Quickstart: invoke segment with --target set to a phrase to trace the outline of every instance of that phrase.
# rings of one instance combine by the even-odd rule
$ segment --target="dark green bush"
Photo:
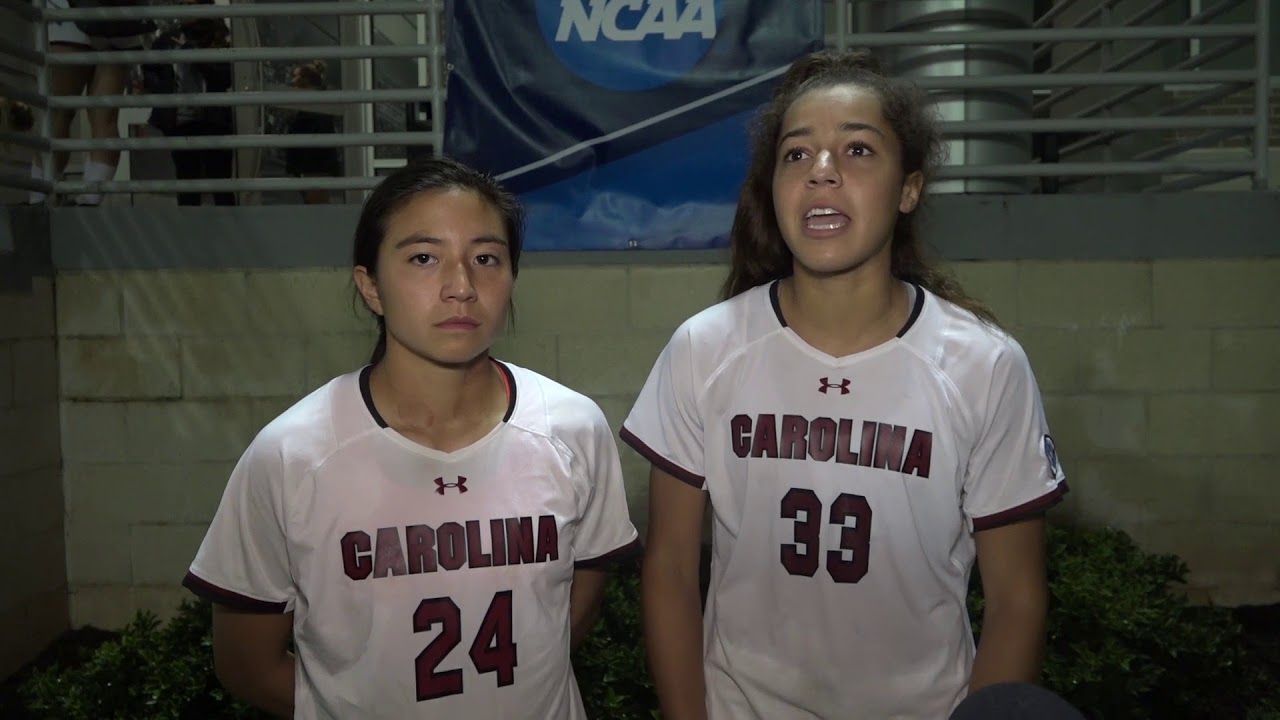
[[[1190,605],[1178,588],[1186,576],[1186,566],[1175,556],[1145,554],[1122,531],[1050,527],[1049,540],[1051,607],[1043,682],[1096,720],[1144,718],[1280,720],[1275,681],[1249,662],[1241,629],[1227,609]],[[78,667],[55,667],[35,673],[22,689],[34,717],[64,720],[108,720],[247,719],[263,717],[228,699],[213,677],[209,609],[205,603],[187,602],[174,620],[162,627],[153,615],[141,614],[116,639],[101,646]],[[608,589],[603,614],[593,634],[572,656],[589,717],[613,720],[648,720],[659,717],[653,688],[646,670],[639,612],[638,566],[621,568]],[[981,608],[980,580],[976,572],[970,606],[976,632],[980,634]]]

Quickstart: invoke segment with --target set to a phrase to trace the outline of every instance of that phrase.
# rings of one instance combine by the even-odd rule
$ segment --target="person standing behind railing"
[[[50,23],[48,29],[48,52],[53,53],[142,49],[147,46],[156,26],[151,20],[87,20]],[[121,64],[106,63],[95,65],[55,65],[49,68],[51,96],[76,96],[87,93],[92,96],[113,96],[123,93],[128,79],[128,68]],[[87,182],[104,182],[114,179],[119,161],[119,150],[95,150],[90,152],[83,166],[82,178]],[[95,140],[119,138],[118,108],[93,108],[88,110],[90,133]],[[48,0],[48,7],[55,8],[140,5],[142,0]],[[52,138],[59,139],[68,138],[75,110],[52,110]],[[54,153],[52,181],[60,179],[68,161],[68,153]],[[75,198],[75,205],[98,206],[102,199],[101,193],[82,193]],[[37,161],[31,167],[32,178],[45,179],[42,164]],[[44,203],[45,194],[32,192],[29,197],[32,203]]]
[[[286,172],[292,177],[337,177],[341,172],[337,151],[331,147],[299,147],[285,149]],[[288,126],[287,134],[334,134],[337,130],[333,115],[307,110],[297,110]],[[294,66],[289,85],[300,90],[314,91],[326,89],[326,65],[322,60]],[[303,190],[304,204],[327,204],[329,200],[329,190]]]
[[[143,87],[145,92],[195,94],[228,92],[232,85],[232,68],[229,62],[195,62],[191,63],[151,64],[143,67]],[[235,131],[232,107],[227,106],[182,106],[153,108],[148,124],[170,137],[201,137],[233,135]],[[221,19],[201,18],[186,21],[176,28],[158,36],[153,49],[201,49],[230,47],[230,35],[228,27]],[[234,150],[226,148],[205,148],[201,149],[176,149],[172,151],[175,174],[178,180],[228,178],[233,174]],[[178,205],[201,205],[201,192],[178,192]],[[215,205],[231,206],[236,204],[235,193],[225,191],[212,193]],[[199,4],[212,4],[211,0],[199,0]]]

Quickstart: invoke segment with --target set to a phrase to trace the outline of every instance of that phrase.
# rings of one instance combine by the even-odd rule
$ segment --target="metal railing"
[[[0,0],[0,23],[30,22],[33,47],[0,38],[0,96],[29,105],[38,119],[30,129],[0,129],[0,148],[21,149],[51,177],[53,154],[111,150],[131,152],[206,149],[344,148],[370,158],[374,147],[442,148],[444,104],[443,0],[412,0],[140,6],[82,9],[47,7],[39,0]],[[943,168],[943,179],[1054,180],[1058,191],[1129,177],[1147,191],[1183,190],[1246,176],[1256,190],[1269,186],[1270,0],[1223,0],[1189,18],[1159,22],[1175,2],[1154,0],[1136,11],[1119,13],[1120,0],[1061,0],[1022,28],[866,32],[867,0],[835,0],[829,4],[828,47],[866,47],[886,53],[923,48],[1014,47],[1026,52],[1028,64],[1023,72],[927,74],[914,78],[923,88],[942,94],[1020,92],[1030,96],[1025,117],[948,119],[942,124],[945,135],[955,142],[1014,137],[1033,149],[1018,162],[954,162]],[[46,52],[47,23],[102,19],[186,19],[339,18],[341,22],[367,23],[380,14],[424,18],[420,42],[296,47],[244,47],[234,35],[229,48],[87,52]],[[52,68],[113,63],[224,62],[259,68],[265,63],[319,58],[353,64],[343,88],[331,90],[234,89],[223,93],[122,94],[111,96],[61,96],[50,94]],[[180,137],[53,138],[50,111],[77,111],[95,108],[296,107],[317,104],[343,108],[364,107],[364,120],[333,134],[275,134],[259,131],[223,136]],[[112,193],[362,191],[379,182],[371,163],[351,163],[339,177],[254,177],[256,171],[225,179],[173,180],[50,181],[33,178],[24,162],[12,161],[0,169],[0,186],[61,195],[84,192]],[[431,107],[432,128],[422,131],[375,132],[367,109],[381,103],[425,103]],[[373,88],[369,69],[374,60],[414,58],[425,64],[426,86]],[[1248,139],[1246,156],[1196,160],[1193,153],[1243,136]],[[1204,111],[1211,103],[1252,90],[1252,113],[1224,115]],[[1174,44],[1196,38],[1211,48],[1161,64]],[[1233,53],[1250,52],[1252,64],[1239,70],[1205,67]],[[1237,6],[1251,9],[1251,22],[1221,22]],[[1043,138],[1055,139],[1056,152],[1045,152]]]

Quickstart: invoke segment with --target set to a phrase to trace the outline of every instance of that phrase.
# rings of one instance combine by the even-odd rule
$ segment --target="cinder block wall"
[[[56,360],[52,281],[38,278],[28,288],[0,289],[0,518],[0,601],[0,679],[6,676],[30,659],[68,626],[68,615],[58,421],[58,370]]]
[[[1280,410],[1280,261],[986,262],[955,265],[970,289],[989,302],[1031,353],[1074,491],[1059,515],[1124,527],[1151,550],[1178,552],[1192,565],[1191,585],[1200,596],[1228,604],[1280,601],[1280,526],[1274,521],[1280,493],[1273,471],[1280,459],[1275,441]],[[347,270],[66,273],[57,282],[71,615],[73,623],[118,626],[139,607],[166,613],[182,595],[178,583],[216,507],[226,476],[246,444],[263,424],[307,391],[364,361],[372,343],[371,322],[353,303]],[[498,355],[549,375],[595,398],[617,428],[662,346],[680,320],[713,302],[725,268],[709,266],[527,267],[517,283],[516,328],[499,344]],[[625,447],[623,454],[634,518],[644,527],[646,465]]]

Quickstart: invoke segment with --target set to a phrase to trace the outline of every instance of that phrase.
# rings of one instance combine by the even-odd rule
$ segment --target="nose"
[[[821,150],[816,156],[810,168],[807,183],[811,186],[827,185],[832,186],[839,186],[842,181],[832,153],[827,150]]]
[[[470,265],[465,262],[455,262],[448,265],[442,286],[442,296],[445,301],[468,302],[474,301],[478,297],[473,280]]]

